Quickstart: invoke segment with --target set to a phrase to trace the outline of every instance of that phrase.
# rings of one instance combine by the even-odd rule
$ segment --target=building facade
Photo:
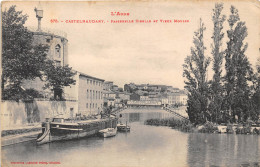
[[[79,73],[79,77],[78,94],[78,111],[83,115],[90,115],[99,114],[102,109],[103,111],[103,88],[104,80],[102,79],[97,78],[81,73]]]
[[[167,97],[168,99],[168,104],[171,105],[187,105],[187,101],[188,97],[186,94],[180,93],[170,93],[170,95],[169,93]]]

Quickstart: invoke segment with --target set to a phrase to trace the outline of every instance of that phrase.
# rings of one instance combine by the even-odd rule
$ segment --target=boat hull
[[[117,128],[109,128],[99,131],[99,134],[100,136],[105,138],[115,136],[117,132]]]
[[[130,126],[128,126],[124,124],[118,124],[117,127],[118,131],[125,132],[129,132],[130,130]]]
[[[84,121],[76,123],[65,123],[51,122],[47,122],[43,123],[42,128],[43,126],[43,131],[39,136],[36,141],[37,144],[42,144],[51,142],[56,141],[68,140],[75,139],[92,136],[97,134],[99,131],[107,128],[112,126],[112,128],[116,128],[117,122],[117,118],[112,118],[114,119],[103,119],[91,121]]]

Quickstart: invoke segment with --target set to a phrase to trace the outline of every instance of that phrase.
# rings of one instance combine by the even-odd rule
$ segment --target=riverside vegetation
[[[259,117],[260,113],[260,57],[258,58],[255,71],[249,61],[248,57],[246,56],[248,45],[245,41],[248,34],[246,23],[240,20],[238,10],[233,6],[230,7],[230,14],[227,20],[228,24],[228,29],[223,26],[226,20],[226,16],[222,15],[223,5],[222,3],[217,3],[213,9],[212,20],[214,27],[211,39],[214,41],[210,44],[212,57],[206,56],[206,45],[209,43],[204,43],[203,39],[207,34],[205,33],[206,27],[201,18],[199,28],[194,34],[193,45],[190,55],[185,58],[185,62],[183,65],[183,76],[185,79],[185,87],[188,92],[187,109],[188,116],[192,124],[199,125],[204,124],[209,121],[215,124],[227,123],[236,124],[244,124],[249,121],[253,121],[255,123],[260,123]],[[208,73],[213,72],[213,78],[208,77]],[[212,71],[209,68],[212,60],[213,60]],[[225,49],[222,45],[222,42],[226,42]],[[224,59],[226,64],[222,65]],[[222,31],[226,29],[226,34]],[[224,38],[225,34],[228,36]]]
[[[177,129],[183,132],[190,132],[209,133],[218,133],[218,125],[211,122],[207,122],[204,124],[199,126],[195,126],[195,125],[186,120],[181,120],[172,118],[160,119],[156,118],[154,119],[149,119],[145,121],[146,126],[147,125],[158,126],[166,126],[171,127],[175,129]],[[256,128],[252,128],[249,124],[242,125],[242,124],[237,126],[234,130],[233,125],[229,124],[227,127],[227,133],[246,134],[255,134],[260,135],[260,130]]]

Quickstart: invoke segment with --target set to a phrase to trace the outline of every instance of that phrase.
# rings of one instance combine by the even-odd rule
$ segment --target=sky
[[[206,56],[212,57],[211,50],[213,24],[211,20],[212,14],[212,10],[215,6],[215,2],[209,1],[141,1],[79,2],[62,2],[42,1],[40,4],[43,10],[42,26],[43,28],[65,32],[69,43],[69,65],[74,69],[92,76],[113,82],[122,88],[124,84],[132,82],[138,84],[163,84],[183,89],[184,85],[184,79],[182,75],[184,59],[190,54],[194,32],[199,28],[199,21],[201,17],[206,27],[204,38],[206,49]],[[260,4],[258,0],[250,1],[244,1],[224,1],[224,8],[222,13],[228,16],[230,6],[233,5],[238,9],[241,21],[245,21],[248,29],[248,35],[246,39],[249,46],[246,53],[252,66],[255,67],[257,59],[260,55],[259,49],[260,43]],[[16,9],[21,11],[29,16],[25,26],[33,27],[37,27],[38,22],[35,16],[34,8],[38,6],[40,2],[18,2],[2,2],[2,10],[12,5],[17,5]],[[153,23],[111,23],[111,20],[151,20]],[[104,20],[104,23],[66,23],[66,20]],[[167,20],[189,20],[189,23],[161,23],[160,19]],[[226,32],[228,28],[227,22],[224,25],[225,37],[223,43],[222,49],[226,48]],[[111,12],[129,13],[129,16],[112,16]],[[208,73],[208,80],[212,77],[211,66]],[[51,19],[57,19],[60,23],[51,23]],[[160,20],[154,24],[153,20]]]

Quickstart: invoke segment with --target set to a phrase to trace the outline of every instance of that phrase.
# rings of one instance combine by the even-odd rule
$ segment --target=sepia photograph
[[[260,0],[158,0],[56,1],[51,0],[29,1],[4,1],[1,5],[1,166],[6,167],[210,167],[260,167]]]

